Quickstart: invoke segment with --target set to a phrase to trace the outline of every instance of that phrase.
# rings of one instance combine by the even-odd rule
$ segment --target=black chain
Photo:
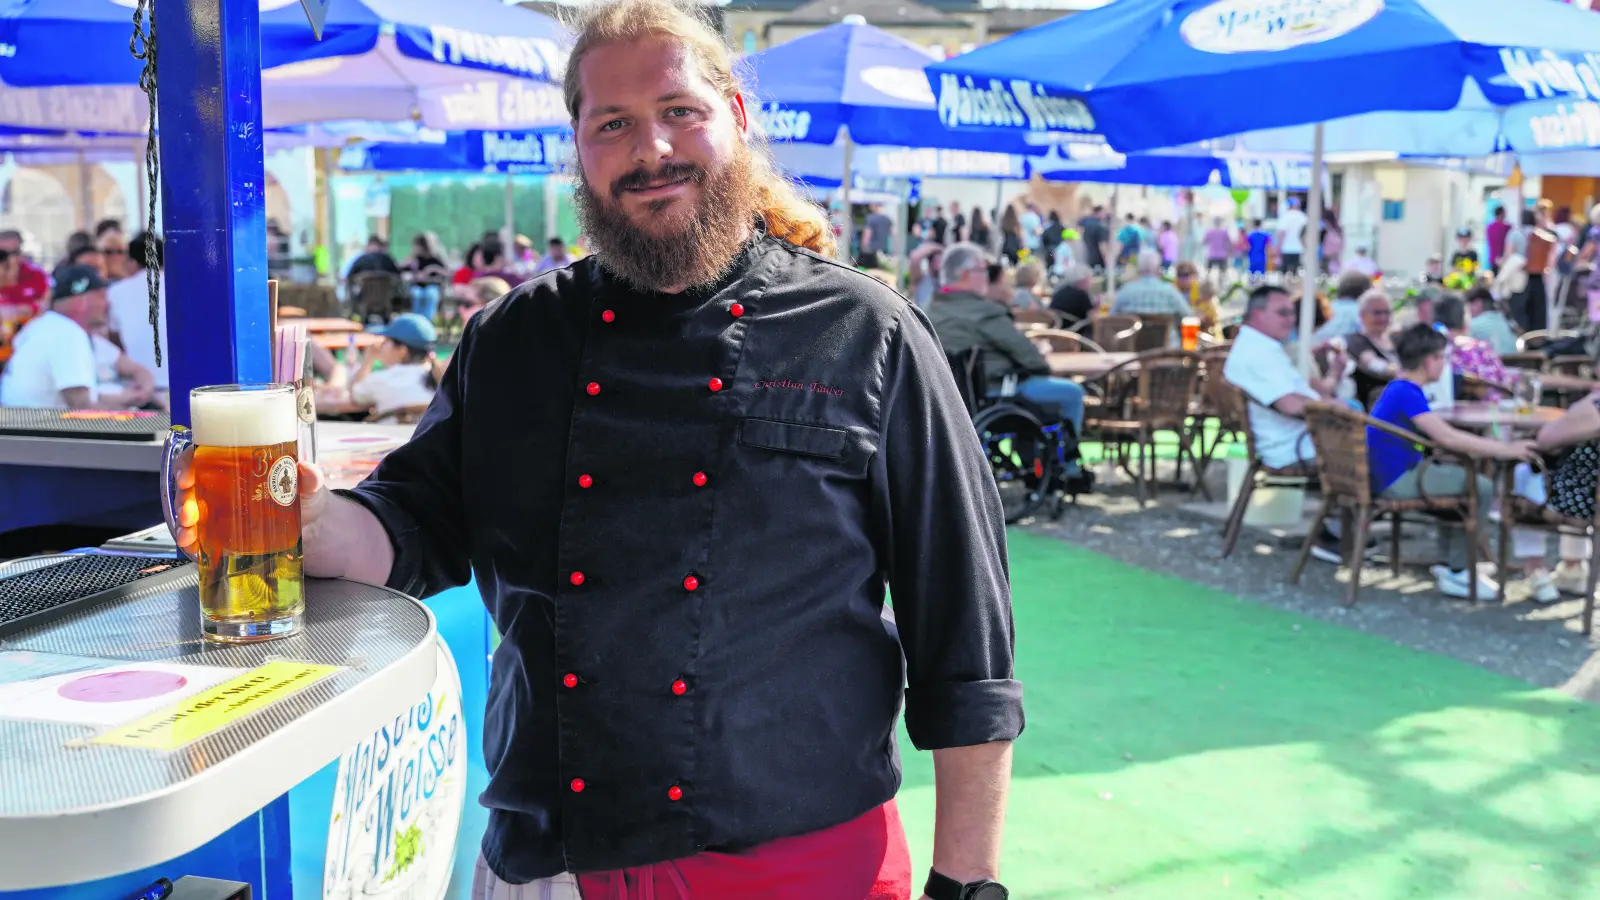
[[[144,260],[149,296],[149,319],[155,339],[155,361],[158,366],[162,364],[160,334],[160,289],[161,267],[157,248],[156,203],[160,173],[160,161],[157,140],[157,40],[154,13],[155,0],[138,0],[133,19],[133,33],[129,44],[133,57],[145,62],[138,84],[148,98],[149,122],[145,157],[148,206],[144,230],[146,235]]]

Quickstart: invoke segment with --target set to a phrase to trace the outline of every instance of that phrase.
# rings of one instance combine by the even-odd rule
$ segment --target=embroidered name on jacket
[[[784,379],[776,380],[757,380],[754,386],[758,389],[784,389],[801,390],[834,396],[843,396],[845,392],[843,388],[833,386],[820,382],[812,382],[808,383],[792,381]]]

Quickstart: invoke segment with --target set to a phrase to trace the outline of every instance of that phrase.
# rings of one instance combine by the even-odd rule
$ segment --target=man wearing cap
[[[432,354],[437,337],[433,324],[423,315],[408,313],[396,317],[385,327],[372,329],[372,333],[384,336],[384,342],[367,353],[362,366],[353,376],[350,389],[352,400],[357,404],[373,409],[381,421],[392,418],[390,414],[409,408],[420,409],[431,402],[438,384]],[[377,363],[382,363],[382,369],[373,371]]]
[[[139,408],[152,400],[153,384],[150,373],[121,354],[116,365],[116,375],[128,383],[118,394],[100,392],[91,333],[105,328],[108,320],[107,283],[94,267],[75,265],[63,269],[52,293],[51,308],[25,326],[15,339],[13,356],[0,377],[0,406],[45,408],[98,409]]]

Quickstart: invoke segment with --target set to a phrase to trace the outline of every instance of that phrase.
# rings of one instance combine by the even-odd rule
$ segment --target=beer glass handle
[[[177,477],[177,460],[193,444],[189,429],[182,426],[173,426],[167,437],[162,462],[160,479],[162,504],[165,523],[176,542],[180,528],[177,516],[179,505]],[[180,551],[193,560],[194,555],[180,547]]]

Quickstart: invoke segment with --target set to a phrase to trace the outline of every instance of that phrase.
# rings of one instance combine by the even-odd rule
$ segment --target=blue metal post
[[[270,381],[272,376],[267,288],[259,12],[258,0],[156,0],[159,139],[162,167],[163,231],[166,241],[165,272],[173,422],[189,425],[188,390],[200,385]]]

